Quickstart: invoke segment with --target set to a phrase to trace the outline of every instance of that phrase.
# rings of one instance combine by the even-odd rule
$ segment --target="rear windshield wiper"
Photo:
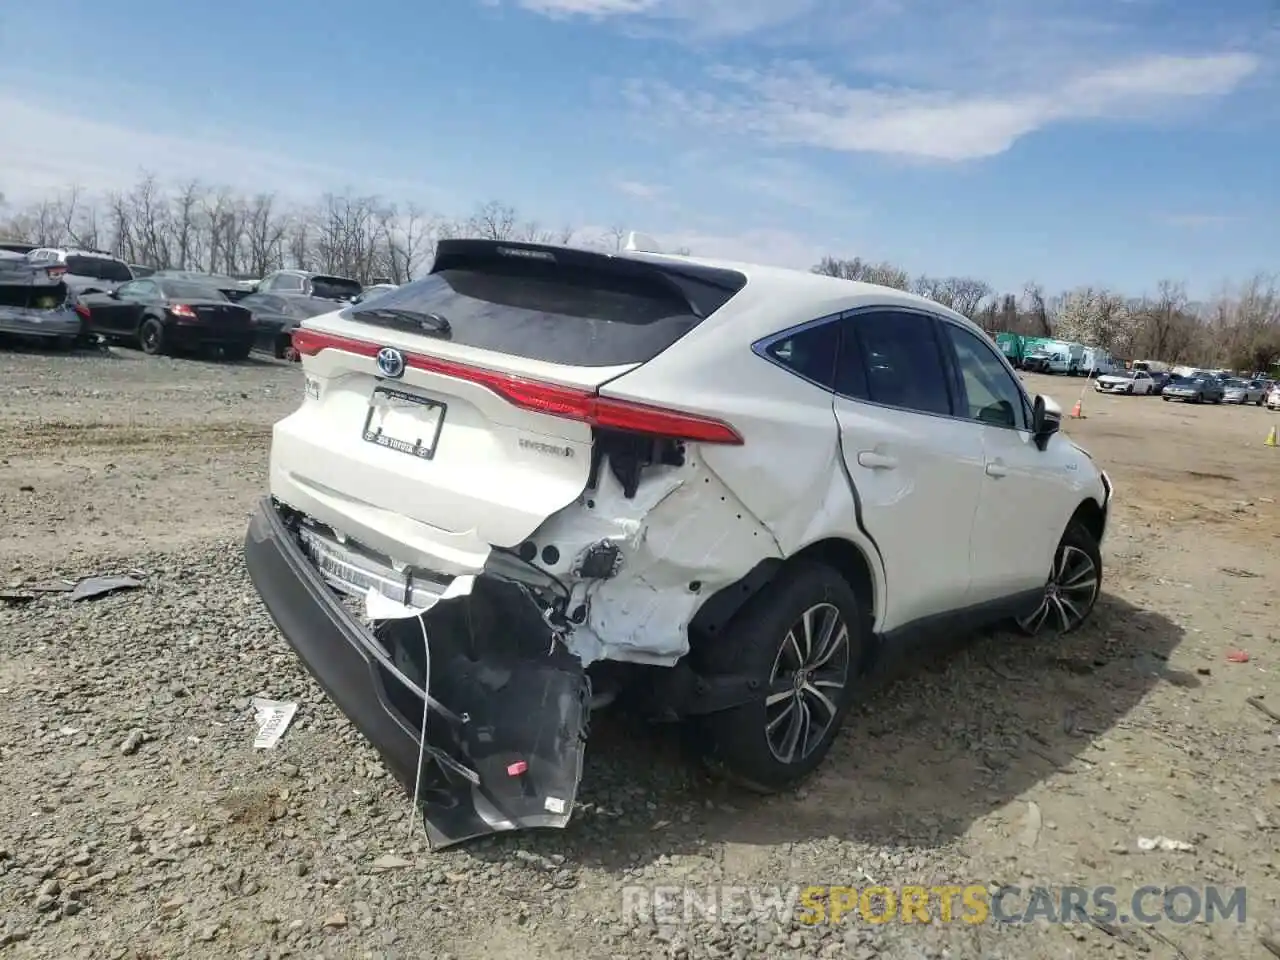
[[[352,311],[352,317],[359,320],[366,320],[382,325],[406,330],[410,332],[446,337],[451,336],[451,325],[445,317],[438,313],[391,307],[371,307]]]

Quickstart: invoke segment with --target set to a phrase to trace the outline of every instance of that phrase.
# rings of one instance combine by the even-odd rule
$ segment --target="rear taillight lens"
[[[81,303],[76,303],[73,308],[75,313],[85,320],[89,320],[91,317],[90,309],[85,305]]]
[[[604,429],[627,431],[696,442],[741,445],[744,439],[733,427],[721,421],[665,408],[599,396],[596,392],[577,389],[437,358],[405,353],[406,367],[471,382],[485,387],[519,408],[582,422]],[[303,356],[314,356],[327,348],[365,357],[375,357],[382,347],[367,342],[300,328],[292,332],[294,348]]]
[[[182,319],[189,320],[197,319],[197,315],[193,308],[185,304],[173,304],[168,307],[168,311],[174,316]]]

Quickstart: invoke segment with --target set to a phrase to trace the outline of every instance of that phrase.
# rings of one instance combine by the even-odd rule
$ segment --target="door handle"
[[[892,456],[872,450],[859,452],[857,460],[860,465],[871,469],[881,470],[894,469],[898,464],[898,459]]]
[[[986,474],[994,478],[1001,478],[1006,476],[1008,471],[1003,462],[996,460],[987,463],[985,467]]]

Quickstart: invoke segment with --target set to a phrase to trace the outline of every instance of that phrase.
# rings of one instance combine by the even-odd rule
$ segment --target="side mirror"
[[[1037,395],[1033,401],[1032,432],[1034,441],[1039,450],[1045,450],[1052,435],[1059,431],[1061,424],[1061,412],[1056,403],[1052,403],[1042,395]]]

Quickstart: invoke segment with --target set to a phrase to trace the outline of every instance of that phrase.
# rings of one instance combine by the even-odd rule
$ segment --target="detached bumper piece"
[[[351,612],[305,554],[290,523],[270,500],[264,500],[253,515],[245,540],[246,563],[252,580],[280,631],[324,690],[377,750],[393,773],[412,790],[422,748],[422,774],[418,787],[429,840],[436,848],[495,833],[534,827],[564,827],[570,819],[581,774],[589,711],[590,685],[579,660],[557,644],[535,608],[515,586],[482,577],[470,595],[440,602],[421,618],[381,621],[371,631]],[[427,703],[425,746],[422,742],[424,696]]]

